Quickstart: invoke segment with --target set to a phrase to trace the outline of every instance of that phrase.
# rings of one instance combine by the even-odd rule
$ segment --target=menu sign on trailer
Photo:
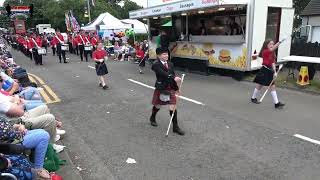
[[[188,11],[191,10],[204,8],[211,7],[219,5],[228,4],[246,4],[248,0],[230,0],[226,1],[218,0],[185,0],[183,1],[179,1],[175,3],[165,4],[161,6],[151,7],[135,11],[133,11],[129,12],[129,17],[133,19],[147,17],[151,16],[155,16],[173,13],[178,12]]]
[[[22,34],[26,33],[25,21],[23,20],[15,20],[14,23],[14,27],[16,34]]]

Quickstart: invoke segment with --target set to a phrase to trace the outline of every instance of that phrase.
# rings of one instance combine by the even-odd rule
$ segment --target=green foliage
[[[65,20],[65,12],[72,10],[74,15],[80,24],[87,24],[89,20],[84,15],[85,10],[87,5],[87,0],[21,0],[21,4],[19,0],[5,0],[4,5],[8,4],[12,6],[16,5],[24,5],[29,6],[30,4],[34,4],[34,13],[32,19],[27,19],[26,23],[28,28],[34,27],[38,24],[51,24],[53,28],[58,29],[62,31],[66,31]],[[91,6],[91,17],[92,21],[102,13],[107,12],[120,19],[124,19],[129,17],[129,11],[138,9],[142,8],[135,3],[128,0],[95,0],[95,6]],[[5,15],[1,15],[0,20],[7,19]],[[123,2],[124,6],[122,8],[118,3]]]
[[[299,16],[311,0],[293,0],[294,8],[295,8],[295,12],[294,27],[298,27],[300,26],[302,22]]]

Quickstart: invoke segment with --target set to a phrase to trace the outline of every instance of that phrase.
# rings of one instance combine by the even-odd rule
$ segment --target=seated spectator
[[[40,129],[32,130],[27,130],[24,125],[20,124],[16,124],[12,126],[4,117],[0,117],[0,141],[3,142],[10,143],[17,142],[22,144],[25,148],[30,149],[34,149],[35,154],[34,159],[34,168],[36,169],[37,175],[41,177],[42,178],[49,179],[50,175],[48,171],[43,168],[46,153],[50,137],[48,133],[44,130]],[[11,166],[7,166],[8,170],[10,170]]]
[[[66,134],[64,130],[57,129],[57,123],[55,117],[51,114],[50,113],[49,109],[46,105],[42,105],[35,108],[26,112],[24,110],[25,102],[23,99],[19,98],[16,95],[15,97],[7,96],[0,94],[0,113],[4,114],[8,117],[13,118],[17,118],[15,119],[11,119],[12,122],[21,123],[26,125],[27,129],[44,129],[50,134],[51,142],[55,142],[55,138],[56,138],[60,139],[60,135]]]
[[[1,85],[3,90],[7,92],[11,95],[12,95],[19,90],[19,84],[13,80],[13,79],[3,72],[1,72],[0,75],[0,79]]]
[[[37,88],[37,84],[35,83],[29,83],[29,86],[25,87],[19,94],[20,97],[26,100],[42,100],[39,90]]]
[[[120,54],[122,54],[122,52],[121,47],[120,47],[118,42],[116,41],[114,45],[114,51],[115,59],[118,59]]]

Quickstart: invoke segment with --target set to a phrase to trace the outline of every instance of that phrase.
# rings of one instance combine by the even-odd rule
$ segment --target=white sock
[[[278,104],[279,102],[276,91],[271,91],[271,93],[273,100],[274,104]]]
[[[258,95],[260,92],[261,91],[257,89],[257,88],[255,88],[252,96],[252,99],[256,99]]]

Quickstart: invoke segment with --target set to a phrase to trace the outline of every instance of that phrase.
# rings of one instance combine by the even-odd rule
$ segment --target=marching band
[[[96,50],[98,45],[101,41],[99,36],[95,32],[91,33],[81,30],[77,33],[69,33],[66,38],[61,34],[59,30],[57,30],[55,35],[53,34],[35,34],[37,33],[29,34],[17,34],[13,36],[10,36],[10,40],[13,48],[18,50],[22,52],[27,57],[35,62],[35,65],[43,65],[42,56],[46,56],[48,52],[48,47],[51,47],[51,51],[53,56],[57,55],[59,58],[59,62],[62,63],[62,59],[64,63],[68,63],[66,60],[66,51],[69,51],[71,54],[80,55],[80,60],[83,61],[84,57],[87,63],[89,54],[92,59],[92,53]]]

